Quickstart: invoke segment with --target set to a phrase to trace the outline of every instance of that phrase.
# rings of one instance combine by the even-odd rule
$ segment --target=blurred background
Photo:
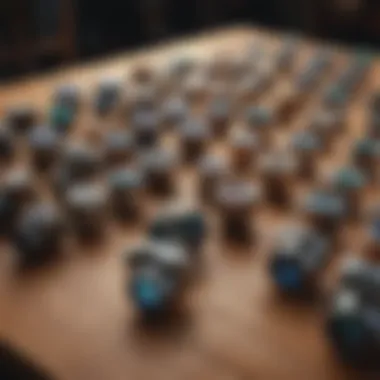
[[[215,27],[240,23],[250,23],[300,31],[313,35],[351,42],[357,42],[378,45],[380,40],[380,1],[376,0],[105,0],[0,0],[0,80],[4,81],[33,72],[44,70],[69,62],[76,62],[153,43],[159,40],[163,40]]]

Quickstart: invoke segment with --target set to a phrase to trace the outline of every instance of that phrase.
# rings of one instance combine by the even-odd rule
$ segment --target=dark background
[[[8,80],[21,75],[44,70],[65,63],[85,60],[111,53],[136,47],[214,27],[239,23],[251,23],[286,29],[295,30],[326,38],[377,45],[380,41],[380,1],[376,0],[105,0],[0,0],[0,80]]]

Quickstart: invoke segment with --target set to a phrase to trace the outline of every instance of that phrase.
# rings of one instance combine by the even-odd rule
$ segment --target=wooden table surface
[[[274,211],[260,213],[258,226],[260,239],[245,255],[225,247],[211,234],[205,249],[205,271],[186,299],[187,311],[160,330],[148,331],[140,326],[126,294],[126,271],[121,256],[130,239],[137,239],[141,231],[113,228],[105,242],[89,251],[75,250],[53,266],[23,276],[17,272],[10,247],[3,243],[0,260],[0,336],[18,347],[60,380],[92,380],[199,379],[210,380],[277,379],[338,380],[364,377],[349,371],[341,365],[331,350],[323,330],[323,315],[320,304],[294,302],[279,298],[267,274],[268,248],[276,222],[287,217]],[[66,81],[79,83],[88,94],[98,78],[108,74],[125,76],[132,64],[142,59],[160,64],[174,54],[183,53],[204,57],[221,48],[241,49],[251,41],[262,38],[270,45],[277,42],[276,35],[271,35],[245,27],[238,27],[212,33],[134,54],[129,54],[84,66],[67,69],[38,78],[33,78],[2,87],[0,91],[0,112],[15,103],[27,101],[42,107],[46,104],[55,86]],[[352,118],[353,132],[362,119],[361,107],[366,99],[360,99],[353,105]],[[360,246],[360,239],[354,239],[346,247]],[[310,46],[305,44],[300,56],[309,54]],[[370,86],[376,87],[379,81],[374,74]]]

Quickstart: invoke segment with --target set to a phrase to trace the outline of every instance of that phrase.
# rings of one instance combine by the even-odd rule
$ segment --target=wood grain
[[[0,336],[29,354],[31,358],[62,380],[195,379],[214,380],[279,379],[338,380],[362,377],[342,367],[330,348],[323,329],[323,315],[320,304],[285,301],[276,294],[267,273],[268,252],[275,229],[280,223],[297,216],[264,208],[258,212],[256,221],[259,239],[254,246],[243,252],[223,245],[216,236],[215,216],[210,214],[212,229],[205,248],[204,271],[186,299],[186,313],[175,318],[163,329],[148,331],[139,324],[127,295],[126,287],[128,275],[121,256],[126,247],[141,236],[142,230],[129,230],[116,226],[111,228],[105,242],[92,249],[74,248],[56,265],[22,276],[17,272],[11,248],[4,241],[1,247],[0,266]],[[221,49],[241,49],[254,39],[262,40],[269,47],[278,43],[277,35],[245,27],[239,27],[208,34],[132,54],[128,54],[83,66],[65,69],[39,78],[32,78],[0,88],[0,111],[4,112],[10,104],[26,101],[42,108],[46,105],[55,86],[68,80],[81,85],[89,95],[97,79],[107,74],[125,77],[133,64],[142,60],[161,64],[177,53],[193,54],[203,58]],[[349,117],[349,132],[346,139],[337,142],[333,155],[320,162],[321,168],[327,168],[345,161],[348,141],[363,131],[363,106],[369,92],[370,88],[351,105]],[[320,100],[320,88],[314,94],[289,128],[277,126],[275,138],[281,143],[285,142],[290,130],[300,128]],[[355,232],[358,239],[346,239],[346,248],[361,248],[361,229],[354,225],[346,227],[344,234]],[[194,172],[190,169],[178,172],[184,193],[192,189]],[[304,42],[301,47],[299,66],[309,56],[315,43]],[[338,73],[340,64],[345,61],[344,51],[339,50],[335,66],[330,78]],[[369,87],[377,88],[379,80],[373,71]],[[269,94],[260,98],[260,103],[270,104],[273,97]],[[328,273],[333,275],[339,256]],[[295,185],[296,196],[304,187]],[[276,88],[285,80],[276,78]]]

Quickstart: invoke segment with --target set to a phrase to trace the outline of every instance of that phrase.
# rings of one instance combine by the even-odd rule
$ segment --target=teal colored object
[[[226,97],[219,97],[214,99],[210,107],[210,114],[213,118],[218,120],[221,119],[227,119],[230,113],[231,107],[231,105],[229,101]]]
[[[116,101],[111,96],[103,95],[99,95],[95,102],[95,107],[97,111],[100,115],[104,115],[108,113],[112,108]]]
[[[296,260],[289,260],[281,258],[282,259],[275,260],[271,268],[271,273],[274,280],[278,287],[282,290],[286,292],[295,292],[302,291],[304,281],[301,270]]]
[[[320,139],[315,134],[308,131],[304,131],[302,132],[297,133],[293,136],[292,143],[293,146],[296,150],[301,151],[316,151],[321,148],[322,145]]]
[[[353,150],[353,154],[356,156],[367,156],[372,157],[376,155],[379,151],[379,147],[377,142],[375,141],[377,140],[369,139],[362,139],[358,141],[357,141],[355,145]]]
[[[353,168],[344,168],[339,171],[334,179],[334,184],[337,189],[343,190],[350,190],[359,189],[365,186],[367,181],[365,176],[360,170]]]
[[[329,332],[336,347],[344,359],[352,361],[356,361],[365,347],[369,339],[366,329],[359,315],[340,315],[335,317],[330,321]]]
[[[42,126],[34,129],[31,133],[29,137],[29,143],[33,150],[40,150],[44,151],[48,150],[55,149],[58,144],[58,137],[56,133],[50,129]]]
[[[79,89],[76,85],[68,83],[70,84],[65,84],[57,88],[57,89],[54,95],[54,101],[53,99],[54,104],[58,105],[62,105],[70,108],[75,111],[79,110],[80,102],[80,91]]]
[[[132,299],[140,311],[145,312],[158,312],[164,309],[169,299],[168,287],[165,284],[165,280],[155,272],[142,272],[134,275],[131,286],[131,291]]]
[[[121,89],[119,80],[113,78],[109,78],[104,80],[100,83],[99,88],[94,100],[95,102],[94,106],[99,115],[103,116],[112,110],[112,108],[116,105],[119,100],[120,94]]]
[[[206,233],[206,224],[203,215],[197,211],[189,211],[187,212],[171,213],[160,215],[153,222],[149,230],[151,236],[158,239],[162,239],[177,240],[189,246],[198,246],[204,240]]]
[[[326,93],[325,94],[325,102],[328,104],[338,106],[345,104],[348,98],[348,94],[344,87],[342,86],[336,85],[332,85],[334,86],[329,87]]]
[[[109,184],[111,188],[115,190],[122,191],[138,188],[142,186],[143,182],[143,177],[141,173],[133,169],[120,169],[112,172],[109,176]]]
[[[64,105],[61,105],[57,104],[52,107],[50,115],[51,123],[54,129],[58,132],[63,132],[63,133],[67,131],[73,122],[74,118],[74,112],[71,108]]]
[[[273,115],[268,108],[264,107],[260,107],[254,106],[255,107],[250,107],[246,112],[246,119],[248,124],[253,128],[262,128],[267,126],[271,124],[273,120]]]
[[[313,213],[317,215],[322,215],[335,217],[339,218],[344,216],[346,212],[346,205],[343,198],[338,195],[327,192],[318,191],[309,195],[306,201],[305,207],[307,211]]]
[[[164,109],[164,119],[170,123],[177,124],[181,123],[186,117],[189,113],[189,108],[187,104],[179,97],[178,98],[174,97],[167,102]]]

